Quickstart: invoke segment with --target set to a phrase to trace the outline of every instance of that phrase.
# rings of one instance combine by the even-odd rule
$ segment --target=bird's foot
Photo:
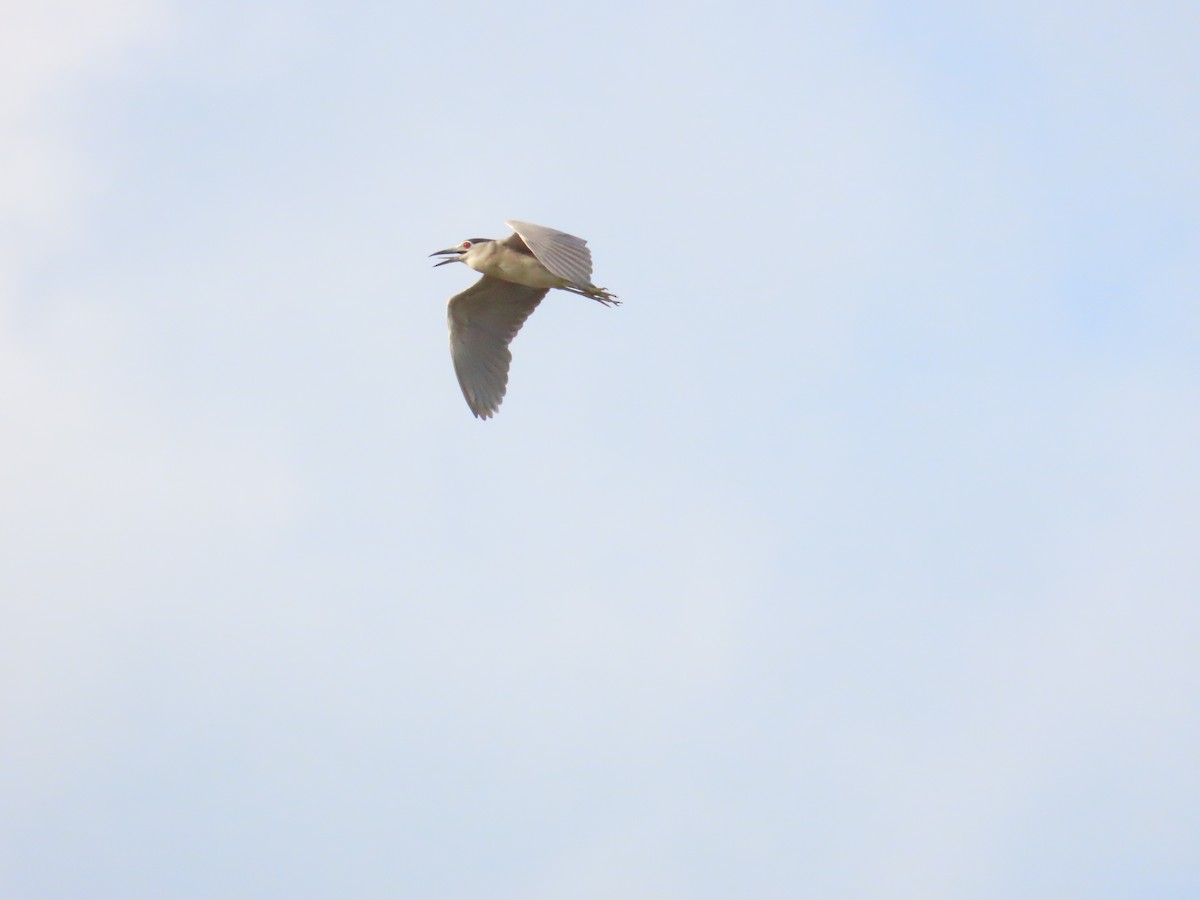
[[[621,301],[613,294],[606,289],[597,287],[590,285],[583,287],[569,284],[560,286],[563,290],[593,299],[607,306],[615,306],[620,305]]]
[[[593,292],[589,292],[588,296],[606,306],[618,306],[622,303],[617,297],[606,289],[602,288],[596,288]]]

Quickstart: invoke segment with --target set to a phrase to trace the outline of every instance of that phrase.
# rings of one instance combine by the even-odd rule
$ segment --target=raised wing
[[[548,227],[512,220],[505,223],[516,232],[536,258],[553,273],[579,287],[591,286],[592,261],[586,240]]]
[[[476,417],[487,419],[496,413],[505,395],[511,356],[508,345],[548,291],[519,285],[484,275],[476,284],[450,299],[448,306],[450,348],[455,371],[466,401]]]

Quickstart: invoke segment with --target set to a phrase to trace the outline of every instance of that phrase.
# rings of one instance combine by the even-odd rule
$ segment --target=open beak
[[[459,249],[454,248],[437,251],[429,255],[432,257],[441,256],[449,257],[436,263],[434,267],[437,267],[446,264],[460,261],[461,253]]]

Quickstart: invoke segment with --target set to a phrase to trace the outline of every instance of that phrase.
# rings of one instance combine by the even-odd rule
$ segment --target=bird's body
[[[476,271],[513,284],[546,289],[567,287],[570,283],[550,271],[529,252],[514,252],[501,241],[488,240],[474,245],[473,251],[463,262]]]
[[[515,234],[501,240],[482,238],[467,240],[454,247],[431,255],[447,257],[435,265],[461,261],[484,276],[473,286],[449,299],[448,310],[451,355],[462,391],[473,414],[486,420],[496,413],[504,397],[511,357],[508,345],[549,289],[560,289],[590,297],[605,305],[619,304],[615,296],[591,283],[591,255],[585,240],[553,229],[517,221],[508,221]]]

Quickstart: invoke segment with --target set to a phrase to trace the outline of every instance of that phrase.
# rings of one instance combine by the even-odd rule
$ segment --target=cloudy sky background
[[[10,0],[0,5],[0,740],[0,896],[7,898],[791,898],[1194,898],[1200,890],[1200,20],[1195,3],[767,3],[447,4]],[[498,419],[476,422],[461,399],[446,350],[444,300],[473,279],[464,268],[431,269],[427,253],[474,235],[503,236],[506,217],[545,223],[589,238],[600,282],[626,300],[616,311],[567,295],[550,297],[517,338],[509,395]]]

